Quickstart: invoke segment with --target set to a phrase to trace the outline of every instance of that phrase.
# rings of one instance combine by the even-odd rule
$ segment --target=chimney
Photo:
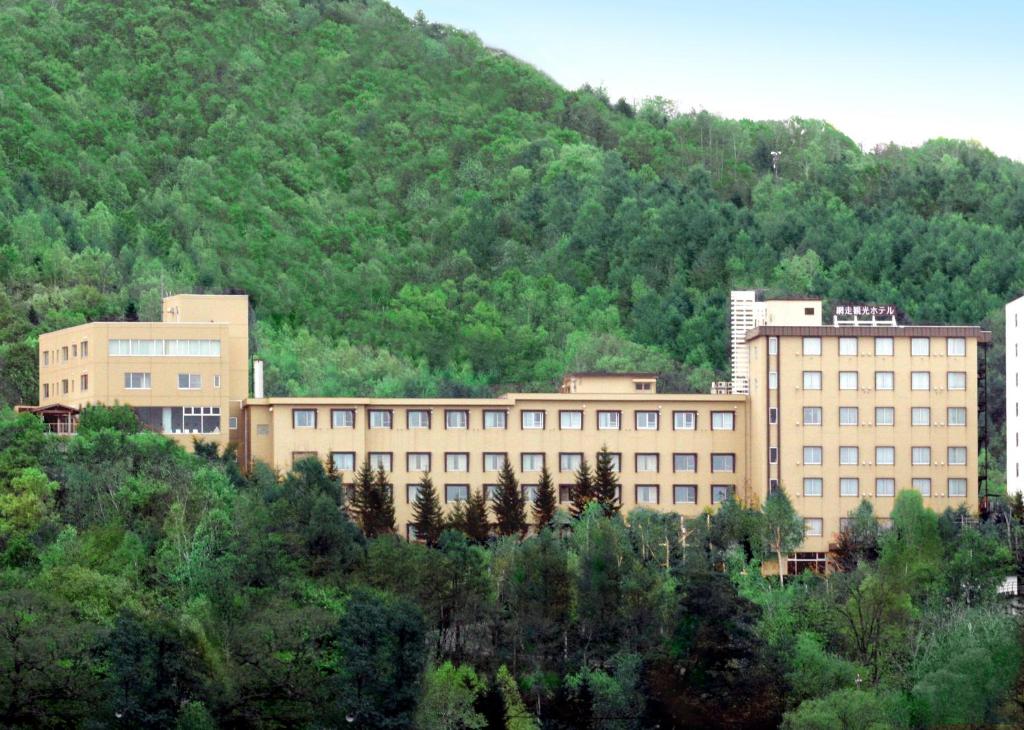
[[[260,399],[264,398],[264,362],[260,359],[253,360],[253,395],[255,399]]]

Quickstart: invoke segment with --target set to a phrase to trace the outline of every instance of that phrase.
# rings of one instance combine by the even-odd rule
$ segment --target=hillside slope
[[[257,349],[267,360],[270,393],[475,393],[499,384],[550,385],[566,368],[651,368],[664,371],[670,388],[701,387],[727,372],[727,291],[757,285],[827,298],[896,302],[915,320],[998,323],[1002,302],[1023,287],[1024,167],[970,143],[938,139],[916,149],[891,147],[864,153],[834,128],[811,119],[776,122],[727,121],[705,113],[678,114],[658,99],[635,110],[592,89],[567,92],[534,68],[485,47],[473,34],[408,18],[382,2],[85,2],[4,2],[0,17],[0,399],[31,402],[35,396],[33,335],[91,318],[155,317],[161,292],[245,290],[255,304]],[[777,178],[772,173],[770,151],[782,151]]]

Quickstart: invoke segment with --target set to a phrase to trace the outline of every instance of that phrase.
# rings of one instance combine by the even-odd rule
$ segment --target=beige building
[[[746,394],[659,394],[655,373],[575,373],[566,376],[558,393],[511,393],[488,399],[415,399],[263,397],[262,362],[254,361],[254,398],[248,395],[248,302],[245,296],[179,296],[165,298],[162,322],[91,323],[40,337],[40,404],[43,415],[73,411],[88,403],[133,405],[148,426],[188,444],[196,437],[235,443],[245,469],[260,460],[282,471],[308,456],[333,464],[348,484],[364,459],[387,470],[395,487],[396,518],[407,535],[417,481],[429,471],[443,502],[450,504],[492,487],[507,456],[530,498],[543,465],[549,469],[565,504],[575,471],[584,458],[592,464],[603,445],[615,455],[624,512],[641,505],[692,517],[731,496],[757,506],[774,487],[783,486],[805,520],[806,538],[789,567],[823,567],[825,553],[848,513],[864,498],[871,500],[879,517],[887,520],[897,491],[917,488],[933,510],[964,504],[978,511],[979,353],[991,336],[978,328],[897,326],[894,318],[835,316],[831,325],[823,325],[820,299],[769,300],[773,316],[733,317],[733,340],[743,339]],[[732,301],[758,303],[757,295]]]

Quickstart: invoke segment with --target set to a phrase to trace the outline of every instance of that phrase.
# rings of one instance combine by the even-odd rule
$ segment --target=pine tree
[[[594,499],[602,505],[605,515],[609,517],[619,511],[621,504],[618,495],[620,484],[613,467],[612,457],[605,444],[598,454],[594,477],[593,489]]]
[[[492,499],[492,505],[495,515],[497,531],[502,535],[520,535],[526,532],[527,526],[525,503],[524,498],[510,462],[506,457],[499,475],[499,482],[497,490]]]
[[[350,502],[350,509],[354,519],[365,534],[369,537],[371,528],[370,522],[372,514],[374,480],[374,476],[367,457],[356,472],[352,498]]]
[[[367,458],[363,463],[356,475],[351,508],[354,517],[365,535],[370,538],[395,531],[395,511],[393,499],[393,489],[383,469],[379,468],[375,473],[372,469]]]
[[[481,545],[486,544],[491,534],[491,526],[488,516],[486,498],[482,491],[470,495],[463,512],[463,524],[461,528],[471,541]]]
[[[390,482],[383,467],[379,467],[375,475],[373,483],[374,505],[373,517],[374,531],[370,537],[396,532],[395,509],[393,495],[393,486]]]
[[[557,494],[549,471],[545,465],[542,469],[537,488],[537,494],[532,507],[533,516],[538,530],[548,525],[553,517],[557,506]]]
[[[593,478],[589,463],[584,456],[575,476],[575,481],[570,491],[571,502],[570,511],[574,518],[579,518],[585,510],[588,503],[595,498]]]
[[[419,484],[416,498],[413,504],[413,518],[412,522],[417,538],[424,540],[428,546],[434,546],[443,528],[443,514],[436,490],[428,473],[424,473]]]

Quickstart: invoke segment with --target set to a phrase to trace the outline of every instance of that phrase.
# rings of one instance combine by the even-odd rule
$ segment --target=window
[[[582,420],[583,416],[582,411],[561,411],[559,416],[560,426],[561,430],[578,430],[582,429]]]
[[[875,376],[875,388],[878,390],[894,390],[894,373],[891,371],[876,371]]]
[[[778,355],[778,338],[774,336],[768,337],[768,355]]]
[[[80,377],[80,390],[85,392],[88,388],[88,374],[82,374]]]
[[[720,411],[712,412],[712,430],[734,430],[735,426],[735,414],[732,412]]]
[[[544,453],[521,453],[521,472],[536,472],[541,471],[544,465]]]
[[[638,453],[635,457],[636,472],[657,472],[659,469],[659,455],[648,453]]]
[[[293,428],[316,428],[317,414],[316,409],[293,409]]]
[[[431,469],[431,454],[428,452],[407,452],[407,472],[429,472]]]
[[[952,356],[959,357],[966,356],[966,342],[965,338],[959,337],[950,337],[946,339],[947,351],[947,356]]]
[[[875,424],[878,426],[894,426],[895,411],[894,407],[875,407]]]
[[[71,346],[72,350],[72,357],[77,359],[78,355],[78,348],[77,343],[76,343]]]
[[[658,411],[636,411],[635,416],[636,430],[658,430]]]
[[[61,384],[62,394],[69,394],[69,383],[68,379],[62,379]]]
[[[636,485],[636,504],[658,504],[659,500],[659,487],[656,485]]]
[[[484,484],[484,490],[485,498],[487,502],[492,502],[497,496],[500,485],[496,484]]]
[[[468,453],[459,452],[455,453],[446,453],[445,458],[445,472],[464,472],[468,471]]]
[[[875,356],[892,356],[894,352],[893,337],[875,337]]]
[[[178,389],[201,389],[202,385],[202,381],[201,374],[189,373],[178,373]]]
[[[803,407],[803,425],[808,426],[821,426],[822,422],[822,407]]]
[[[711,490],[712,500],[712,504],[717,504],[728,500],[733,497],[735,490],[735,485],[712,485]]]
[[[108,343],[108,355],[113,356],[188,356],[219,357],[221,353],[221,344],[219,340],[176,340],[110,339]]]
[[[582,460],[582,453],[560,453],[559,458],[559,470],[563,472],[574,472],[580,467]]]
[[[538,485],[534,484],[523,484],[521,487],[521,492],[524,499],[527,504],[531,504],[536,501],[538,489]]]
[[[50,387],[49,384],[43,384],[42,388],[43,392],[43,397],[45,398],[49,398],[50,391]]]
[[[891,497],[895,495],[895,480],[891,478],[877,478],[875,484],[875,497]]]
[[[677,453],[673,455],[673,472],[697,472],[697,455],[694,453]]]
[[[574,485],[559,485],[559,502],[564,504],[572,501],[572,490]]]
[[[621,454],[619,453],[610,452],[608,454],[612,470],[616,472],[621,472]],[[600,454],[595,458],[599,458]]]
[[[673,488],[673,500],[674,504],[696,504],[697,500],[697,489],[696,485],[675,485]]]
[[[923,337],[913,337],[911,340],[911,356],[928,356],[930,353],[930,342],[929,338]]]
[[[256,436],[269,436],[270,432],[270,424],[256,424]]]
[[[803,463],[806,465],[822,465],[822,447],[818,446],[803,446]]]
[[[445,499],[446,503],[463,502],[467,500],[469,496],[469,486],[464,484],[445,484]]]
[[[229,419],[229,430],[236,430],[238,426],[238,418],[232,415]]]
[[[778,375],[777,371],[770,371],[768,375],[768,386],[770,390],[778,390]]]
[[[420,485],[418,484],[406,484],[406,499],[407,503],[411,504],[415,502],[418,497]]]
[[[81,341],[81,354],[82,358],[88,358],[88,349],[89,341]]]
[[[673,414],[673,425],[675,430],[696,430],[697,415],[695,411],[675,411]]]
[[[963,478],[949,478],[947,481],[947,492],[949,497],[967,497],[967,480]]]
[[[911,426],[929,426],[931,422],[930,411],[930,407],[913,407],[911,410]]]
[[[354,428],[355,414],[354,409],[332,409],[331,413],[332,423],[332,428]]]
[[[373,409],[369,411],[369,427],[372,429],[388,429],[392,428],[392,421],[393,415],[391,410]]]
[[[124,387],[127,389],[151,389],[151,373],[145,372],[126,372],[124,375]]]
[[[805,537],[819,537],[823,535],[823,518],[804,518],[804,531]]]
[[[875,461],[877,465],[894,465],[895,461],[895,449],[891,446],[876,446]]]
[[[821,371],[803,371],[803,388],[806,390],[821,390]]]
[[[507,412],[503,410],[485,410],[483,414],[484,420],[484,430],[497,429],[499,430],[507,428]]]
[[[911,373],[911,390],[930,390],[930,373],[926,371],[915,371]]]
[[[839,390],[857,390],[858,386],[858,373],[855,371],[840,371],[839,376]]]
[[[445,423],[446,429],[456,430],[459,429],[467,429],[468,425],[468,411],[464,410],[445,410]]]
[[[858,407],[839,407],[839,426],[857,426],[859,422],[859,411]]]
[[[355,472],[355,452],[331,452],[331,459],[334,469],[339,472]]]
[[[856,337],[839,337],[839,355],[844,356],[855,356],[858,354],[857,339]]]
[[[920,446],[916,447],[912,447],[912,465],[931,465],[931,451],[930,447],[924,446]]]
[[[507,457],[506,453],[502,452],[489,452],[483,454],[483,470],[487,472],[495,472],[500,471],[503,466],[504,462]]]
[[[778,461],[778,447],[772,446],[769,449],[769,464],[776,464]]]
[[[776,424],[778,420],[778,409],[775,407],[769,407],[769,424]]]
[[[840,478],[840,497],[855,497],[859,496],[859,479],[849,477]]]
[[[803,337],[803,347],[802,351],[804,356],[817,356],[821,355],[821,337]]]
[[[952,426],[966,426],[967,415],[966,408],[960,407],[949,407],[947,410],[947,425]]]
[[[712,453],[711,460],[712,472],[735,472],[735,454]]]
[[[803,496],[808,497],[818,497],[822,496],[823,479],[815,477],[803,478]]]
[[[387,472],[391,472],[393,463],[391,452],[369,452],[368,456],[371,469],[377,470],[382,469]]]
[[[931,478],[914,478],[912,481],[912,488],[916,490],[924,497],[931,497]]]
[[[839,451],[839,461],[840,465],[857,465],[859,462],[859,447],[855,446],[840,446]]]
[[[967,465],[967,447],[948,447],[947,452],[947,461],[949,465]]]
[[[545,411],[527,410],[521,412],[521,425],[522,429],[545,429]]]
[[[603,430],[616,430],[620,429],[621,413],[617,411],[598,411],[598,429]]]
[[[62,362],[67,362],[69,359],[69,350],[68,346],[63,346],[61,349],[61,358]]]
[[[950,390],[966,390],[966,372],[957,372],[951,371],[947,373],[947,388]]]
[[[429,429],[431,414],[429,410],[421,410],[407,410],[407,429]]]
[[[49,351],[45,351],[44,353],[43,351],[43,365],[48,367],[49,363]]]

